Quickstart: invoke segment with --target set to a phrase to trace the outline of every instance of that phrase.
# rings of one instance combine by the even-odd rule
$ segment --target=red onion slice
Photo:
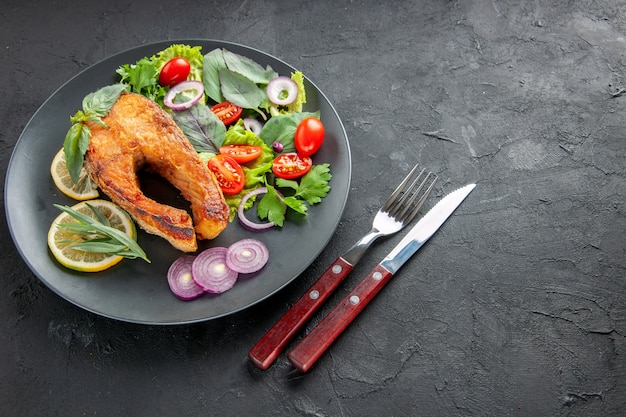
[[[297,98],[298,92],[298,85],[291,78],[284,76],[279,76],[269,82],[266,89],[269,101],[277,105],[287,105],[293,102]]]
[[[173,262],[168,270],[167,277],[169,286],[172,292],[179,298],[186,301],[195,299],[204,293],[204,289],[197,285],[192,276],[192,267],[195,257],[190,255],[186,255],[179,258]]]
[[[241,201],[238,207],[238,217],[242,225],[248,229],[252,231],[259,231],[266,230],[274,226],[274,222],[258,223],[253,222],[245,216],[245,205],[249,199],[256,195],[263,194],[267,193],[267,187],[260,187],[251,191],[247,194],[243,196]]]
[[[263,268],[267,263],[269,259],[269,252],[266,246],[261,241],[254,239],[242,239],[232,244],[228,249],[226,253],[226,265],[231,269],[239,273],[247,274],[256,272]]]
[[[204,86],[202,82],[193,80],[181,82],[170,88],[170,89],[166,94],[164,98],[164,104],[174,110],[184,110],[190,108],[200,100],[204,93]],[[176,96],[187,91],[194,91],[194,93],[190,100],[180,103],[174,103]]]
[[[192,264],[192,273],[194,281],[206,292],[215,293],[222,293],[232,288],[235,284],[238,277],[238,273],[227,266],[225,257],[228,248],[220,247],[214,247],[205,250],[198,254]]]
[[[249,131],[250,131],[256,135],[258,135],[261,131],[263,127],[263,126],[260,121],[254,118],[250,117],[243,119],[244,128]]]

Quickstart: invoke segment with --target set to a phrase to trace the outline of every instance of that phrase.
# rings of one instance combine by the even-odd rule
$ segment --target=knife
[[[294,367],[303,372],[307,372],[338,337],[410,257],[416,253],[424,244],[443,224],[476,186],[476,184],[469,184],[449,194],[437,203],[406,235],[386,257],[372,269],[358,285],[305,337],[288,353],[288,358]]]

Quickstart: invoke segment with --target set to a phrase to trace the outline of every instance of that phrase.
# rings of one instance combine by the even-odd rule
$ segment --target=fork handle
[[[258,367],[264,370],[270,366],[295,334],[298,332],[352,270],[353,265],[342,257],[338,257],[326,270],[309,289],[279,320],[257,343],[248,353],[250,360]]]
[[[288,359],[297,369],[306,373],[313,365],[366,306],[391,278],[394,275],[378,263],[372,270],[322,321],[289,352]]]

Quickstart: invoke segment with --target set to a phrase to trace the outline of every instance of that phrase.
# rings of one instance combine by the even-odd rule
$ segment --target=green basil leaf
[[[64,151],[68,170],[74,182],[78,182],[78,181],[84,160],[84,155],[88,147],[91,133],[89,127],[80,122],[72,125],[66,135],[64,142]]]
[[[90,116],[99,116],[101,117],[106,116],[110,109],[115,103],[123,92],[127,90],[127,86],[123,84],[115,84],[113,85],[106,86],[94,92],[87,95],[83,100],[82,106],[85,113]]]
[[[248,109],[256,109],[267,99],[267,95],[264,89],[259,88],[254,82],[244,76],[224,68],[219,70],[219,77],[222,93],[225,99],[241,107]]]
[[[74,115],[70,117],[70,122],[73,126],[73,124],[82,122],[86,120],[88,118],[82,110],[78,110]]]
[[[256,62],[248,58],[226,50],[224,49],[222,53],[224,61],[229,70],[246,78],[256,84],[266,84],[274,78],[275,78],[279,75],[269,67],[265,68]]]
[[[271,119],[266,122],[258,136],[265,142],[265,144],[271,147],[273,142],[280,142],[283,146],[283,152],[295,152],[294,137],[298,124],[304,119],[308,117],[314,117],[319,118],[319,112],[309,113],[311,112],[297,112],[295,113],[281,114],[273,116]]]
[[[225,101],[221,91],[219,75],[219,70],[227,68],[223,58],[222,52],[220,49],[216,49],[204,55],[203,61],[202,78],[206,95],[217,103]]]
[[[219,149],[222,145],[226,132],[226,127],[216,115],[211,111],[209,107],[198,102],[197,104],[188,109],[174,112],[173,116],[174,120],[189,140],[197,152],[202,152],[219,153]]]

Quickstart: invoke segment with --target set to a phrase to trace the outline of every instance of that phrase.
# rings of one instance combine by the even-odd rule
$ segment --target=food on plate
[[[170,266],[167,273],[168,284],[172,293],[182,300],[187,301],[197,298],[204,293],[204,289],[195,282],[192,275],[192,266],[195,256],[189,255],[185,255],[176,259]]]
[[[160,85],[163,86],[171,87],[187,79],[191,71],[191,65],[189,61],[183,57],[174,57],[165,63],[160,72],[158,80]]]
[[[173,262],[168,270],[167,276],[170,289],[174,295],[183,300],[187,301],[195,299],[206,293],[222,293],[232,288],[236,283],[240,274],[251,274],[257,272],[263,268],[269,260],[269,252],[265,244],[258,240],[249,238],[236,241],[228,247],[214,247],[206,249],[196,256],[186,255],[179,257]]]
[[[266,90],[268,98],[271,102],[277,105],[284,106],[293,103],[296,99],[298,95],[298,85],[292,78],[285,76],[278,76],[269,82]]]
[[[235,159],[230,156],[222,154],[219,154],[209,160],[207,165],[209,169],[215,176],[223,193],[229,195],[239,194],[243,189],[245,185],[245,177],[243,169]]]
[[[312,162],[311,158],[294,152],[284,153],[277,156],[274,160],[272,170],[277,177],[285,179],[295,179],[301,177],[307,173],[308,173],[312,166]]]
[[[202,99],[204,92],[204,87],[201,82],[192,80],[181,82],[170,88],[164,97],[164,105],[174,110],[183,110],[191,107]]]
[[[306,95],[303,75],[298,70],[285,77],[247,58],[224,49],[216,49],[202,56],[200,47],[173,45],[153,56],[118,68],[119,82],[88,94],[76,114],[70,118],[72,125],[65,138],[63,151],[55,157],[51,169],[55,182],[64,193],[78,200],[97,197],[98,188],[133,219],[145,231],[163,237],[175,248],[185,252],[197,252],[199,239],[212,239],[219,235],[236,216],[248,230],[259,231],[283,226],[288,208],[305,217],[309,207],[320,202],[329,193],[331,176],[329,163],[314,164],[311,157],[322,145],[325,131],[318,112],[303,111]],[[256,255],[267,255],[267,250],[257,251],[259,245],[243,248],[226,268],[229,272],[221,278],[218,273],[222,267],[213,262],[209,276],[197,273],[193,281],[205,291],[222,292],[234,285],[237,273],[246,273],[268,261]],[[143,170],[158,174],[173,185],[190,204],[189,210],[158,203],[142,192],[138,172]],[[197,291],[184,273],[172,274],[171,285],[181,290],[180,298],[195,298]],[[72,250],[107,255],[107,248],[92,241],[81,243]],[[259,223],[247,219],[244,212],[256,205]],[[198,271],[208,253],[203,253],[194,259]],[[148,258],[129,249],[121,255]],[[188,267],[188,262],[181,261],[174,270],[178,272]],[[242,265],[252,260],[256,264]]]
[[[217,116],[224,125],[228,125],[233,123],[237,121],[240,117],[243,111],[243,108],[232,103],[228,101],[224,101],[211,107],[211,111]]]
[[[250,162],[256,159],[262,155],[263,150],[261,146],[247,145],[227,145],[220,147],[219,154],[227,155],[231,157],[237,162],[243,164]]]
[[[61,148],[53,159],[50,169],[51,175],[55,184],[60,191],[69,197],[79,201],[87,200],[99,197],[97,185],[90,177],[86,169],[83,164],[79,173],[78,179],[75,183],[68,170],[64,152]]]
[[[310,156],[316,153],[322,145],[325,134],[324,126],[320,119],[313,117],[307,117],[300,122],[296,130],[294,137],[294,144],[298,153],[305,156]]]
[[[130,217],[116,205],[106,200],[92,200],[79,203],[71,207],[56,206],[63,210],[52,223],[48,233],[48,245],[54,257],[65,267],[82,272],[98,272],[117,264],[125,257],[141,257],[147,260],[144,253],[134,242],[137,236],[135,225]],[[116,235],[115,230],[123,232],[132,242]],[[97,251],[89,249],[95,245],[100,246]],[[116,229],[111,232],[110,228]]]
[[[91,136],[86,153],[86,164],[92,177],[104,193],[133,217],[140,227],[148,232],[165,238],[177,249],[187,252],[197,251],[197,239],[213,239],[227,227],[229,216],[229,209],[217,182],[180,129],[163,109],[146,97],[133,93],[123,93],[102,120],[103,124],[87,121]],[[158,174],[175,186],[190,204],[193,220],[187,211],[162,204],[147,197],[141,190],[137,174],[142,168]]]

